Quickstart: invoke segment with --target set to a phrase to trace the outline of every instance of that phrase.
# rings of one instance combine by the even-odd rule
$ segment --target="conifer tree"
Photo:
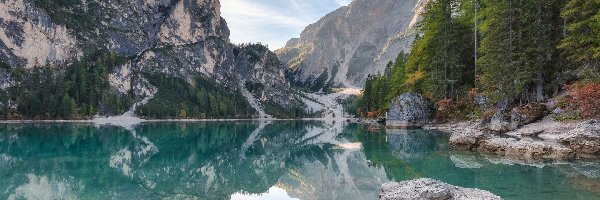
[[[485,1],[485,7],[482,13],[483,17],[481,29],[482,39],[480,48],[481,56],[477,61],[482,73],[481,84],[483,91],[495,101],[503,100],[507,101],[520,100],[530,101],[543,99],[543,91],[546,74],[555,62],[553,55],[556,51],[555,47],[559,37],[557,34],[556,15],[561,4],[560,0],[547,1],[537,0],[523,0],[493,1]]]
[[[563,51],[563,55],[574,64],[584,65],[587,67],[600,67],[600,0],[569,0],[561,13],[561,15],[565,21],[566,25],[565,37],[560,43],[559,48]]]
[[[482,90],[495,101],[508,97],[514,97],[523,89],[524,83],[518,75],[519,68],[516,49],[517,49],[517,13],[515,4],[516,0],[498,1],[486,0],[486,7],[482,10],[483,20],[481,26],[482,39],[480,49],[481,55],[478,60],[478,65],[481,69],[482,74],[481,81]]]
[[[423,19],[419,25],[419,29],[420,33],[417,37],[413,45],[411,53],[406,64],[405,73],[406,78],[404,83],[409,91],[420,92],[433,99],[456,98],[459,94],[463,85],[471,83],[473,79],[471,78],[473,70],[472,64],[471,41],[472,42],[470,25],[463,22],[457,14],[460,10],[462,5],[461,1],[453,0],[442,0],[438,1],[432,1],[427,4],[426,11],[423,15]]]

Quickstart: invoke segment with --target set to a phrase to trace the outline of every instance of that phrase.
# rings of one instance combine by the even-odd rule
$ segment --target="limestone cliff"
[[[292,69],[295,82],[315,88],[320,88],[330,86],[361,86],[368,75],[383,71],[384,66],[402,51],[408,52],[414,38],[416,24],[427,0],[354,0],[350,5],[340,8],[325,16],[315,23],[310,25],[301,33],[300,38],[292,38],[285,47],[276,51],[280,59]]]
[[[86,53],[86,49],[105,49],[129,60],[122,66],[116,67],[110,76],[110,84],[117,91],[124,93],[134,90],[135,94],[142,95],[151,93],[152,87],[140,74],[157,74],[176,77],[192,82],[196,77],[203,77],[229,90],[245,90],[244,84],[237,84],[241,81],[265,85],[253,92],[255,99],[259,99],[258,110],[266,104],[287,108],[302,105],[292,93],[285,75],[285,68],[268,49],[257,48],[256,52],[244,47],[235,46],[229,42],[229,30],[225,21],[220,15],[220,4],[218,0],[132,0],[126,1],[92,0],[59,1],[45,0],[5,0],[0,2],[0,65],[7,66],[0,70],[2,88],[10,87],[11,83],[10,70],[16,68],[30,69],[39,66],[52,66],[56,68],[71,63]]]

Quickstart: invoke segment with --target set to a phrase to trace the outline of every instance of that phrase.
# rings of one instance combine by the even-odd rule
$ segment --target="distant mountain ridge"
[[[285,47],[275,51],[280,60],[285,63],[292,72],[291,76],[295,84],[315,90],[332,86],[361,86],[368,75],[383,71],[385,65],[402,51],[408,52],[414,39],[416,26],[427,0],[354,0],[351,4],[340,8],[326,15],[317,22],[306,27],[299,38],[293,38],[288,41]]]

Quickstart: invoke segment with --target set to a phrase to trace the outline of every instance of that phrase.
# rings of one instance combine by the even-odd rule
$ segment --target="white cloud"
[[[298,37],[301,31],[308,25],[315,22],[321,17],[330,12],[340,7],[341,3],[348,0],[221,0],[221,7],[222,15],[226,20],[231,31],[231,41],[235,43],[260,42],[264,44],[268,44],[271,49],[275,49],[283,47],[288,40],[293,37]]]
[[[352,0],[335,0],[336,3],[341,6],[346,6],[352,2]]]
[[[226,0],[221,3],[223,8],[228,8],[222,11],[224,16],[232,16],[232,20],[242,20],[248,22],[269,22],[277,25],[281,25],[293,27],[302,27],[308,22],[303,20],[299,17],[292,16],[288,16],[282,13],[275,11],[263,6],[251,3],[247,1],[241,0]]]

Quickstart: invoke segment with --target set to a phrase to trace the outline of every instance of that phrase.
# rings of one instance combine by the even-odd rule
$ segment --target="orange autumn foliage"
[[[565,87],[570,93],[570,98],[567,100],[569,109],[576,111],[580,113],[582,117],[587,118],[600,118],[600,84],[591,83],[591,84],[576,85],[572,85]]]
[[[373,112],[368,112],[367,115],[368,118],[375,118],[379,117],[379,112],[377,111],[371,111]]]
[[[437,110],[436,111],[435,118],[440,120],[445,119],[446,119],[449,117],[450,113],[454,108],[455,107],[454,102],[450,99],[442,99],[436,103]]]
[[[472,113],[478,106],[475,99],[477,95],[476,90],[472,90],[468,92],[466,96],[462,98],[457,100],[447,99],[442,99],[436,103],[436,108],[435,118],[440,121],[463,121],[468,119],[469,117],[468,115]]]

